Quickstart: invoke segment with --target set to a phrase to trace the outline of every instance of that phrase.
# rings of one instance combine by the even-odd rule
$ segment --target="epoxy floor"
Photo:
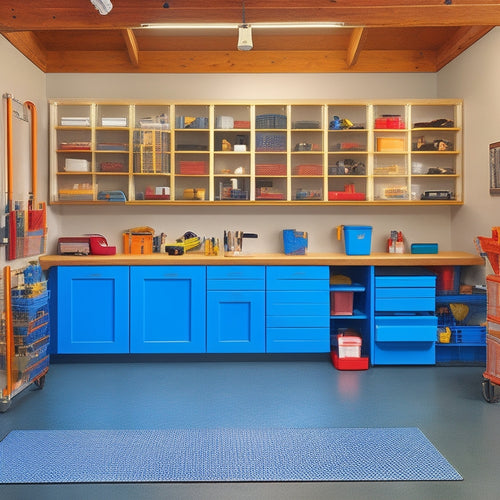
[[[105,362],[97,359],[52,363],[43,390],[28,389],[14,399],[11,408],[0,416],[0,438],[15,429],[153,429],[199,427],[418,427],[465,479],[459,482],[247,483],[15,485],[0,485],[0,498],[50,500],[104,499],[108,500],[171,499],[235,500],[240,499],[297,499],[318,500],[327,499],[360,500],[396,499],[497,500],[500,496],[500,404],[485,403],[481,393],[482,367],[377,367],[358,372],[337,371],[325,356],[300,359],[278,358],[261,359],[201,358],[143,358],[139,361]]]

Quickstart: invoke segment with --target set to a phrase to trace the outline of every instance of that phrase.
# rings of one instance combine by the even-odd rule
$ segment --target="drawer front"
[[[413,316],[400,316],[394,317],[390,316],[384,317],[375,317],[375,342],[435,342],[437,334],[437,318],[433,316]]]
[[[372,363],[375,365],[435,365],[436,361],[435,342],[422,342],[396,343],[384,342],[382,343],[376,343],[374,347]]]
[[[309,291],[305,292],[269,291],[266,294],[266,301],[267,315],[282,316],[324,316],[329,317],[329,295],[328,291]]]
[[[324,352],[330,352],[330,332],[329,328],[267,328],[266,332],[267,336],[266,352],[271,353],[281,353],[292,352],[301,353]]]
[[[405,288],[420,287],[435,287],[436,281],[436,276],[375,276],[375,284],[377,288],[382,287],[386,288],[389,287]]]
[[[269,328],[304,328],[302,327],[311,328],[329,328],[330,321],[327,316],[267,316],[266,325]]]
[[[301,289],[311,289],[312,284],[307,282],[313,282],[317,281],[326,283],[324,286],[328,286],[329,278],[329,266],[268,266],[266,270],[267,285],[268,289],[279,290],[284,290],[292,288],[296,288],[301,286],[306,287]],[[317,284],[313,286],[319,286]]]
[[[248,279],[253,280],[265,280],[265,266],[207,266],[207,280],[244,280]]]
[[[375,309],[377,312],[420,311],[435,311],[435,299],[431,297],[392,297],[380,298],[377,293],[375,301]]]

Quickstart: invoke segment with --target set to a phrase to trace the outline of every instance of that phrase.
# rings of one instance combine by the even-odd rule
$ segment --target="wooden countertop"
[[[451,265],[484,265],[484,259],[478,255],[465,252],[451,251],[434,254],[403,254],[373,253],[369,256],[347,255],[340,253],[310,253],[306,255],[299,256],[280,254],[265,254],[245,255],[236,257],[208,256],[198,252],[190,253],[180,256],[172,256],[164,254],[141,255],[117,254],[112,256],[100,255],[77,256],[61,255],[45,255],[40,257],[41,269],[46,270],[54,266],[96,266],[111,265],[116,266],[149,265],[153,266],[166,265],[321,265],[380,266],[428,266]]]

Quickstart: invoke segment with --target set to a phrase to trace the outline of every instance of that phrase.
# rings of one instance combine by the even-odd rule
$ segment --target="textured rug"
[[[462,480],[461,476],[417,428],[328,428],[242,429],[227,429],[108,430],[71,430],[11,431],[0,444],[0,483],[94,483],[129,482],[195,482],[300,481],[435,481]]]

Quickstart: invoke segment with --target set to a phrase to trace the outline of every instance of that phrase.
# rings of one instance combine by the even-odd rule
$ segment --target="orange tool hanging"
[[[20,207],[16,207],[13,198],[14,171],[13,160],[13,137],[12,126],[13,110],[12,103],[13,99],[11,95],[5,94],[7,102],[7,193],[8,229],[9,227],[7,259],[12,260],[17,258],[40,254],[45,251],[46,212],[46,203],[37,203],[37,115],[35,103],[27,100],[23,105],[29,110],[31,117],[31,196],[29,196],[27,213]]]
[[[4,290],[5,324],[5,351],[6,385],[2,392],[2,397],[8,397],[12,394],[13,382],[14,378],[13,375],[13,361],[15,353],[12,316],[11,295],[11,271],[10,266],[4,266]]]

